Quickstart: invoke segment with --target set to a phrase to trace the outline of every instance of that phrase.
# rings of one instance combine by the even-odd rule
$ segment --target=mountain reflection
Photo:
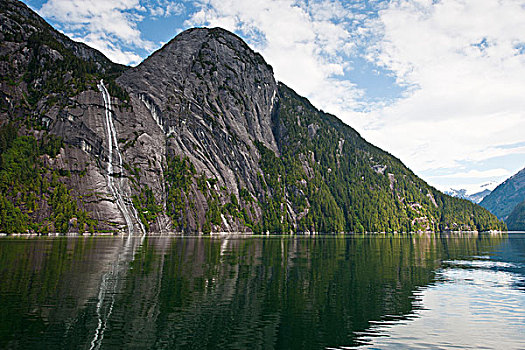
[[[422,289],[435,283],[436,276],[444,261],[459,260],[493,251],[507,239],[504,235],[456,235],[432,234],[397,237],[386,235],[343,236],[197,237],[178,237],[112,238],[0,239],[0,298],[1,302],[0,348],[124,348],[202,348],[257,349],[261,348],[306,349],[357,345],[363,342],[361,335],[377,323],[413,319],[418,313],[419,303],[415,302]],[[103,293],[102,283],[112,280]]]

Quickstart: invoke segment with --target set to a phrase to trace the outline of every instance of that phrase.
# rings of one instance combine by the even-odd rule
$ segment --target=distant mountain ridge
[[[457,190],[455,189],[451,189],[449,190],[444,192],[445,194],[458,198],[460,198],[468,200],[474,203],[480,203],[483,199],[485,197],[491,193],[492,191],[488,189],[485,189],[479,192],[477,192],[473,194],[468,194],[466,189],[461,189]]]
[[[492,191],[492,193],[485,197],[479,204],[484,207],[501,219],[506,220],[516,206],[525,200],[525,168],[514,175],[502,183]]]
[[[0,70],[2,77],[0,88],[0,188],[0,232],[103,232],[138,234],[153,232],[396,232],[456,230],[501,230],[505,226],[486,210],[468,201],[450,197],[429,186],[393,156],[367,142],[353,129],[334,116],[320,111],[284,84],[276,81],[271,66],[236,35],[220,28],[195,28],[184,31],[135,68],[113,64],[101,54],[58,33],[19,1],[5,0],[0,6]]]

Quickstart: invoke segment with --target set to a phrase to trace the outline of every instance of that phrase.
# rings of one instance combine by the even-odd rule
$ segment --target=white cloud
[[[367,29],[379,36],[369,55],[369,59],[394,72],[399,83],[410,87],[410,91],[405,98],[390,106],[376,110],[360,122],[368,139],[398,156],[417,172],[433,169],[454,167],[463,162],[475,162],[512,154],[525,154],[524,147],[503,148],[499,145],[525,142],[525,78],[525,58],[519,44],[525,42],[525,2],[513,0],[504,1],[492,0],[443,0],[438,2],[429,0],[398,0],[390,3],[389,7],[379,12],[379,16]]]
[[[494,177],[508,177],[512,175],[507,169],[497,168],[498,169],[481,170],[483,171],[477,170],[471,170],[464,172],[458,172],[451,174],[436,176],[432,176],[435,177],[443,178],[466,179],[490,179]]]
[[[63,31],[83,42],[99,49],[111,59],[122,64],[138,63],[140,57],[135,53],[136,49],[152,50],[157,46],[150,41],[143,39],[141,32],[137,29],[137,23],[143,19],[142,13],[146,9],[136,0],[48,0],[39,11],[42,16],[59,22]]]
[[[147,4],[147,6],[152,17],[169,17],[175,15],[181,15],[184,11],[185,8],[183,4],[179,2],[167,0],[157,0]]]
[[[428,178],[436,187],[444,191],[448,190],[452,188],[457,189],[466,189],[468,194],[472,194],[480,192],[486,189],[492,190],[505,179],[513,175],[513,172],[503,168],[492,168],[494,169],[480,170],[475,169],[463,171],[457,171],[457,169],[447,169],[455,172],[443,175],[430,175]]]
[[[132,51],[127,51],[120,48],[109,40],[105,40],[103,37],[96,35],[89,34],[84,37],[78,37],[73,34],[69,36],[74,40],[85,43],[91,47],[96,49],[105,54],[108,58],[114,62],[125,64],[133,64],[138,63],[142,61],[142,57]]]

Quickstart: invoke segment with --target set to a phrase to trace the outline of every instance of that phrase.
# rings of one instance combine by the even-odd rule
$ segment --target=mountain
[[[509,215],[518,204],[525,200],[525,169],[523,169],[496,187],[492,193],[484,198],[479,204],[484,207],[501,219],[506,220]]]
[[[507,226],[509,230],[518,231],[525,231],[525,201],[517,205],[509,215],[506,220]]]
[[[504,229],[504,225],[486,210],[470,202],[444,195],[416,176],[396,158],[367,142],[353,129],[334,116],[319,110],[284,84],[276,82],[271,66],[236,35],[222,29],[197,28],[184,31],[135,68],[113,64],[101,54],[58,33],[22,3],[11,0],[4,0],[0,6],[0,70],[2,78],[0,92],[0,188],[0,230],[6,232],[130,232],[295,232],[484,230]]]
[[[468,194],[467,190],[465,189],[459,189],[459,190],[450,188],[452,189],[449,190],[444,192],[445,194],[458,198],[460,198],[468,200],[474,203],[478,203],[482,201],[484,197],[485,197],[491,193],[491,190],[487,189],[471,194]]]

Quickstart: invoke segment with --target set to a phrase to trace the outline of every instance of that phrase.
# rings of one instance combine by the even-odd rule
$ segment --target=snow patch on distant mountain
[[[486,196],[491,193],[491,190],[486,189],[480,192],[475,193],[471,195],[469,195],[465,189],[455,190],[457,189],[451,189],[447,191],[445,191],[445,194],[451,195],[451,196],[468,200],[475,203],[480,203],[483,199]]]
[[[466,188],[458,189],[450,188],[449,190],[445,190],[444,193],[458,198],[466,199],[475,203],[480,203],[485,197],[491,193],[493,189],[497,186],[497,182],[490,182],[485,184],[474,186],[468,186],[467,190]]]

